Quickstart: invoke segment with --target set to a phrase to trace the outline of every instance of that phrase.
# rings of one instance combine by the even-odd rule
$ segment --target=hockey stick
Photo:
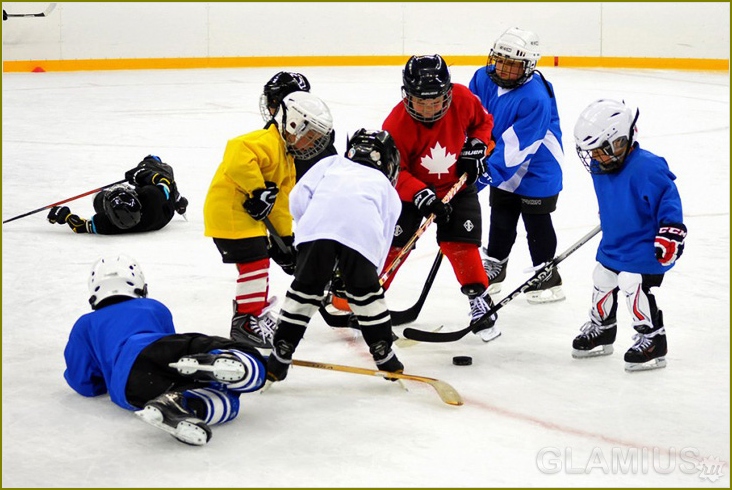
[[[417,241],[436,218],[436,214],[430,214],[427,218],[409,240],[402,248],[399,253],[385,269],[383,270],[379,280],[382,285],[388,281],[390,277],[395,273],[398,267],[414,247]],[[467,180],[467,172],[460,177],[460,178],[446,194],[441,201],[446,204],[458,193]],[[332,318],[339,315],[331,315]]]
[[[267,216],[263,220],[266,227],[269,232],[271,237],[277,246],[283,253],[290,254],[287,246],[284,242],[276,229]]]
[[[58,202],[50,204],[34,210],[14,217],[3,221],[2,224],[3,224],[28,216],[34,214],[61,204],[75,200],[100,191],[113,186],[119,184],[126,182],[126,179],[124,179],[119,181],[94,189],[70,198],[62,200]]]
[[[415,321],[421,311],[427,296],[433,284],[443,257],[442,251],[438,251],[438,253],[423,287],[422,291],[416,303],[407,309],[399,311],[390,311],[393,326],[394,325],[401,325]],[[332,327],[341,328],[349,327],[351,313],[335,314],[329,312],[325,306],[321,306],[320,312],[327,324]]]
[[[433,284],[441,263],[443,256],[442,252],[438,250],[437,256],[436,256],[421,293],[416,303],[408,309],[401,311],[391,311],[392,323],[394,325],[401,325],[415,321],[419,314],[426,300],[428,294]]]
[[[336,327],[348,327],[348,319],[350,315],[336,315],[329,313],[322,304],[319,310],[319,312],[329,326]],[[263,221],[272,239],[280,250],[285,253],[289,253],[288,248],[271,222],[268,217],[264,217]]]
[[[55,3],[50,3],[46,10],[42,12],[33,14],[13,14],[7,13],[3,9],[3,15],[4,19],[12,17],[45,17],[49,15],[55,8],[57,4]]]
[[[436,218],[436,214],[431,214],[419,228],[406,244],[402,248],[399,254],[394,258],[392,262],[381,274],[380,279],[382,284],[388,281],[391,275],[393,275],[398,267],[415,245],[417,240],[423,235],[426,230]],[[468,175],[465,173],[460,178],[441,200],[446,204],[450,202],[454,196],[458,193],[467,180]]]
[[[404,380],[408,380],[426,383],[433,387],[444,403],[458,407],[464,404],[461,396],[451,385],[443,381],[432,378],[406,374],[402,373],[395,373],[364,368],[340,365],[299,360],[292,359],[292,365],[328,370],[386,378],[394,378]]]
[[[550,261],[536,272],[534,276],[520,286],[488,311],[487,315],[495,314],[499,310],[529,288],[537,284],[546,279],[555,267],[601,231],[599,224],[598,226],[584,236],[567,250]],[[460,330],[449,332],[432,332],[406,328],[403,333],[406,338],[424,342],[450,342],[459,340],[472,331],[472,326]]]

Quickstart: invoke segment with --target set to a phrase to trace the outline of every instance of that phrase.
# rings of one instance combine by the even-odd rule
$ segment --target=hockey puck
[[[452,360],[453,364],[456,365],[461,366],[465,366],[472,365],[472,357],[466,356],[454,356]]]

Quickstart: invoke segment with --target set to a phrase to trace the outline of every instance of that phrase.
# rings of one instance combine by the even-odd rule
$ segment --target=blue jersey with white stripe
[[[562,190],[562,176],[561,163],[563,159],[563,152],[558,111],[551,84],[535,74],[525,83],[514,89],[505,89],[497,86],[489,77],[487,70],[493,71],[496,67],[491,66],[476,71],[469,84],[470,90],[478,96],[484,106],[494,118],[493,136],[496,146],[488,161],[487,170],[477,183],[479,191],[489,185],[521,196],[542,198],[556,195]]]
[[[605,267],[620,271],[647,274],[662,274],[674,266],[663,266],[655,258],[654,240],[661,224],[675,224],[683,222],[681,199],[674,181],[676,177],[670,170],[666,160],[643,149],[635,142],[633,151],[628,154],[620,171],[606,174],[592,174],[599,207],[602,235],[596,258]]]
[[[131,410],[137,409],[126,400],[125,389],[131,368],[138,355],[145,347],[161,338],[175,333],[172,316],[168,308],[154,299],[137,298],[106,306],[80,317],[73,326],[64,353],[66,364],[64,376],[68,384],[79,394],[90,397],[104,394],[108,392],[112,401],[123,408]]]

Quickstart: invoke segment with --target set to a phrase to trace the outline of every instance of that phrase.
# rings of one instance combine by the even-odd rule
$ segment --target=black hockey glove
[[[656,258],[661,265],[668,266],[673,264],[682,255],[684,248],[684,243],[687,233],[687,229],[684,224],[678,223],[661,225],[654,241],[655,251]]]
[[[66,219],[71,215],[70,209],[66,206],[54,206],[49,212],[47,218],[50,223],[55,224],[57,223],[62,225],[66,223]]]
[[[166,176],[152,169],[136,167],[136,168],[126,171],[125,176],[126,180],[131,184],[136,186],[155,185],[166,185],[169,191],[171,184],[171,180]]]
[[[266,188],[262,189],[258,189],[252,192],[252,196],[243,203],[243,206],[247,213],[250,214],[253,219],[260,221],[269,215],[274,205],[279,190],[276,184],[272,182],[265,182]]]
[[[478,138],[472,138],[464,144],[460,155],[457,162],[456,168],[458,177],[466,173],[468,174],[466,185],[474,184],[480,176],[484,174],[486,170],[486,166],[485,162],[487,151],[487,145]]]
[[[189,203],[189,201],[184,197],[179,195],[176,201],[175,202],[175,210],[178,214],[182,215],[186,213],[187,207]]]
[[[67,224],[76,233],[91,233],[91,221],[81,218],[77,215],[71,213],[69,208],[65,206],[62,207],[56,206],[50,210],[47,218],[50,223]]]
[[[283,251],[276,243],[272,243],[269,248],[269,257],[279,265],[286,274],[293,275],[295,271],[297,256],[296,250],[293,246],[294,236],[283,236],[281,238],[287,248]]]
[[[425,188],[414,195],[413,200],[414,204],[423,216],[428,217],[432,214],[435,214],[435,222],[438,224],[444,224],[449,221],[452,208],[449,203],[447,204],[442,202],[431,188]]]

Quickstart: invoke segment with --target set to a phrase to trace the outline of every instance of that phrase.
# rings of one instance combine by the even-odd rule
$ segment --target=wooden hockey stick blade
[[[499,310],[533,285],[536,285],[545,279],[557,265],[578,249],[601,231],[600,225],[598,225],[569,248],[542,267],[528,280],[507,296],[487,312],[487,316],[494,314]],[[460,330],[449,332],[435,332],[423,331],[410,328],[406,328],[402,333],[406,338],[418,341],[427,342],[449,342],[456,341],[462,338],[472,331],[472,327],[470,326]]]
[[[292,365],[301,366],[320,369],[387,378],[394,378],[419,382],[426,383],[433,387],[442,400],[447,404],[455,406],[460,406],[464,404],[461,395],[450,385],[443,381],[432,378],[406,374],[404,373],[394,373],[364,368],[349,366],[292,359]]]
[[[411,307],[402,311],[392,311],[391,313],[392,325],[401,325],[415,321],[421,311],[424,304],[433,284],[443,258],[443,253],[439,250],[437,255],[423,287],[423,289],[416,303]]]
[[[406,338],[399,338],[394,341],[394,345],[401,348],[405,348],[412,347],[420,342],[417,340]],[[445,325],[440,325],[440,326],[432,330],[431,333],[439,332]]]

